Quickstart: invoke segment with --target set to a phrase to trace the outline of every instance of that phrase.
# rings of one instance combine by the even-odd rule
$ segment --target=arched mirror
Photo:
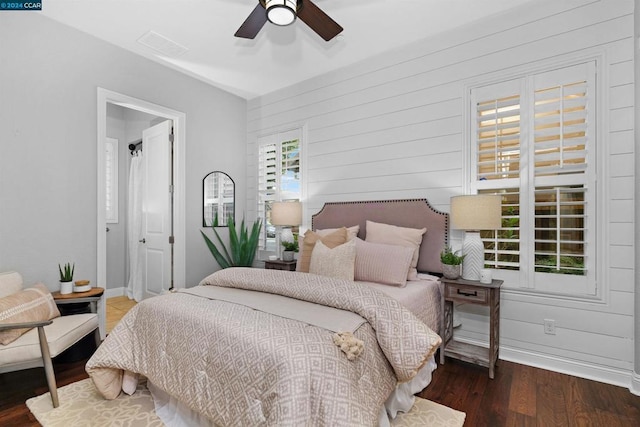
[[[203,180],[203,227],[214,226],[228,226],[228,217],[235,217],[235,186],[234,182],[226,173],[219,171],[215,171],[206,175]]]

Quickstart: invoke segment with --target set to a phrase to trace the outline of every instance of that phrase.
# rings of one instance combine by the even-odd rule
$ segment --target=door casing
[[[186,276],[186,246],[185,175],[186,169],[185,165],[186,117],[184,113],[139,99],[98,87],[97,92],[97,219],[97,282],[96,286],[106,288],[106,219],[105,206],[106,178],[104,144],[106,136],[106,124],[107,104],[113,104],[173,120],[174,130],[174,148],[173,159],[174,181],[174,200],[173,209],[174,231],[174,288],[185,288]],[[104,303],[99,306],[101,335],[104,340],[106,328],[106,308]],[[107,289],[106,296],[110,296]]]

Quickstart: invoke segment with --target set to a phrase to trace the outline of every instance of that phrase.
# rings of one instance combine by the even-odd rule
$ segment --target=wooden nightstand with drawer
[[[500,289],[503,281],[494,279],[491,284],[483,284],[477,281],[470,281],[462,279],[449,279],[442,277],[441,282],[442,304],[442,327],[441,336],[443,340],[440,349],[440,363],[444,364],[447,356],[489,368],[489,377],[493,380],[496,361],[498,360],[499,346],[500,300]],[[489,307],[490,326],[489,337],[489,348],[453,340],[453,302],[476,304]]]
[[[291,261],[275,260],[264,260],[264,269],[271,269],[289,271],[296,271],[296,265],[297,261],[295,260]]]

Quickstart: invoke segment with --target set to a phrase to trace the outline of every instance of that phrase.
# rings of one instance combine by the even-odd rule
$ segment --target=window
[[[106,189],[105,193],[106,197],[105,203],[106,209],[106,223],[118,223],[118,140],[113,138],[106,138],[105,147],[106,185]]]
[[[276,227],[270,224],[271,204],[276,201],[300,201],[302,184],[301,173],[301,129],[296,129],[291,131],[274,134],[259,138],[258,142],[259,150],[258,201],[258,216],[262,219],[263,223],[260,248],[269,251],[276,251]]]
[[[502,195],[502,225],[499,230],[482,232],[485,249],[485,263],[490,267],[502,270],[501,275],[513,285],[548,292],[572,295],[595,295],[596,213],[595,115],[596,73],[595,62],[589,62],[486,86],[471,88],[472,146],[471,192],[498,194]]]

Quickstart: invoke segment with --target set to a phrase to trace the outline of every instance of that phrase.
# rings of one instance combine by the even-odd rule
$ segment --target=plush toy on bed
[[[334,344],[338,346],[346,355],[348,360],[354,360],[362,353],[363,349],[364,342],[356,337],[350,332],[341,332],[333,335],[333,340]]]

